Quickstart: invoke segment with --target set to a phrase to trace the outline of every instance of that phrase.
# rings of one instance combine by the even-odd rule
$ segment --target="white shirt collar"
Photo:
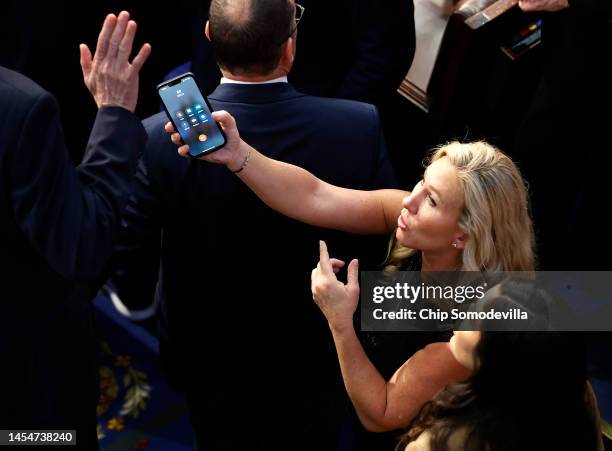
[[[287,76],[283,76],[278,78],[270,80],[258,82],[250,82],[234,80],[224,77],[222,77],[220,83],[222,84],[229,83],[249,85],[265,84],[278,83],[288,83],[288,79]]]

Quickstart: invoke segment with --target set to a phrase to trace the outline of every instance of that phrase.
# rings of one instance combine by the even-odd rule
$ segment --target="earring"
[[[453,242],[452,245],[454,248],[457,248],[457,243],[455,242]]]

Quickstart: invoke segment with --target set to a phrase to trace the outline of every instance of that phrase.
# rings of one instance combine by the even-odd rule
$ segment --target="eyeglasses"
[[[297,27],[299,23],[303,16],[305,9],[305,7],[297,3],[295,3],[296,11],[295,23],[296,27]]]
[[[290,32],[285,39],[284,39],[277,45],[281,45],[294,35],[297,30],[297,27],[303,16],[305,9],[306,8],[297,3],[293,3],[295,4],[295,26],[291,28]]]

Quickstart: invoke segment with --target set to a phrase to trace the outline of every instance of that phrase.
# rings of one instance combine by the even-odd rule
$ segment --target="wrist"
[[[328,322],[328,323],[333,335],[341,336],[346,335],[354,331],[354,327],[353,323],[352,318],[349,320],[342,321]]]
[[[106,109],[111,108],[120,108],[125,110],[133,114],[134,110],[131,109],[124,105],[108,103],[103,103],[105,104],[98,104],[98,110]]]
[[[238,152],[236,152],[236,156],[225,166],[233,173],[237,173],[242,171],[247,165],[251,157],[251,148],[241,139]]]
[[[101,102],[97,102],[98,109],[107,108],[113,107],[122,108],[132,113],[134,113],[135,110],[136,109],[125,104],[119,102],[105,101],[99,101]]]

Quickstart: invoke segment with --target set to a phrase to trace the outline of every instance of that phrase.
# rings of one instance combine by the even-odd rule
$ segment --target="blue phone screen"
[[[168,114],[172,116],[172,121],[184,142],[190,146],[190,153],[194,156],[201,155],[223,145],[225,141],[217,123],[212,119],[210,111],[192,76],[187,76],[175,84],[163,86],[158,90]]]

